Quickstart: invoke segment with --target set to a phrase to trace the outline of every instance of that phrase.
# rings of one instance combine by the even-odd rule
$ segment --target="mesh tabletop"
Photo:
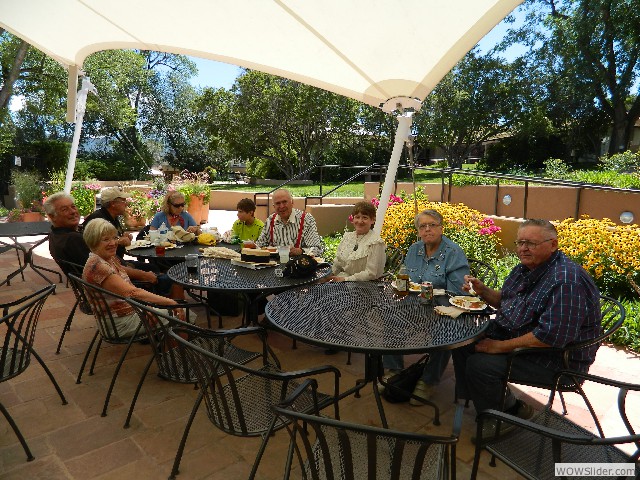
[[[276,277],[275,272],[275,267],[271,267],[255,270],[234,265],[228,259],[210,258],[200,258],[198,273],[194,274],[187,273],[185,262],[172,266],[167,273],[172,280],[188,287],[207,290],[222,290],[242,292],[254,292],[265,293],[289,289],[294,287],[313,283],[327,275],[332,271],[330,266],[320,267],[310,278],[292,278]]]
[[[279,294],[267,304],[265,313],[272,325],[289,335],[311,344],[347,351],[378,353],[416,353],[434,349],[449,349],[473,342],[489,325],[489,315],[464,313],[455,319],[437,314],[432,306],[422,305],[415,294],[409,294],[403,297],[396,295],[390,284],[382,282],[336,282],[292,290]]]
[[[201,249],[207,248],[205,245],[189,243],[187,244],[183,244],[176,248],[165,249],[165,255],[157,256],[155,250],[155,246],[144,248],[137,248],[128,250],[127,255],[134,256],[143,259],[155,260],[155,259],[168,261],[174,263],[182,262],[187,254],[193,254],[202,255]],[[242,245],[221,243],[216,246],[228,248],[239,252]]]

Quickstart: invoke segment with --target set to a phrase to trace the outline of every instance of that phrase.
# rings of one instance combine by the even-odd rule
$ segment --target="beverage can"
[[[421,289],[420,298],[421,302],[427,304],[431,304],[433,301],[433,286],[431,282],[423,282],[421,285]]]

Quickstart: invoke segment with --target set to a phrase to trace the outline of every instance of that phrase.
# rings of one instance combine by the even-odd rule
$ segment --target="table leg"
[[[50,272],[58,275],[59,279],[59,283],[61,283],[62,279],[61,275],[58,271],[50,269],[46,267],[35,265],[33,262],[33,251],[34,249],[48,240],[48,236],[33,244],[30,248],[25,250],[25,269],[27,264],[39,275],[45,280],[51,284],[54,284],[46,276],[38,270],[42,270]],[[55,295],[55,289],[54,292]]]
[[[15,248],[17,257],[18,257],[19,267],[18,269],[8,275],[6,279],[0,283],[0,287],[6,283],[10,287],[10,282],[12,278],[19,274],[22,276],[23,281],[25,280],[24,275],[24,271],[27,266],[27,250],[20,244],[19,244],[15,238],[11,238],[14,242],[13,246],[4,242],[0,242],[5,245],[10,247]],[[24,263],[20,261],[20,253],[17,251],[22,251],[24,259]]]

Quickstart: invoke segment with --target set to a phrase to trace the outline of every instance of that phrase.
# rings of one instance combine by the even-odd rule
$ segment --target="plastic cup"
[[[186,255],[185,256],[185,260],[187,272],[190,274],[197,274],[198,266],[198,255],[196,254],[188,254]]]
[[[149,233],[149,239],[152,244],[158,243],[160,239],[160,235],[158,230],[150,230]]]
[[[288,263],[289,259],[290,247],[286,246],[279,246],[278,248],[278,252],[280,260],[280,263]]]
[[[161,245],[156,245],[155,248],[155,252],[157,256],[164,256],[165,254],[165,247]]]

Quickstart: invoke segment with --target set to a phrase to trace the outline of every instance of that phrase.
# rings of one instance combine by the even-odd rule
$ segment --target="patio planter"
[[[44,215],[39,212],[24,212],[22,215],[22,220],[20,221],[27,222],[37,222],[44,221],[45,219]]]
[[[200,224],[203,217],[203,197],[198,195],[190,195],[189,198],[187,211],[194,219],[197,224]],[[208,219],[208,205],[207,208],[207,215],[205,219]]]

